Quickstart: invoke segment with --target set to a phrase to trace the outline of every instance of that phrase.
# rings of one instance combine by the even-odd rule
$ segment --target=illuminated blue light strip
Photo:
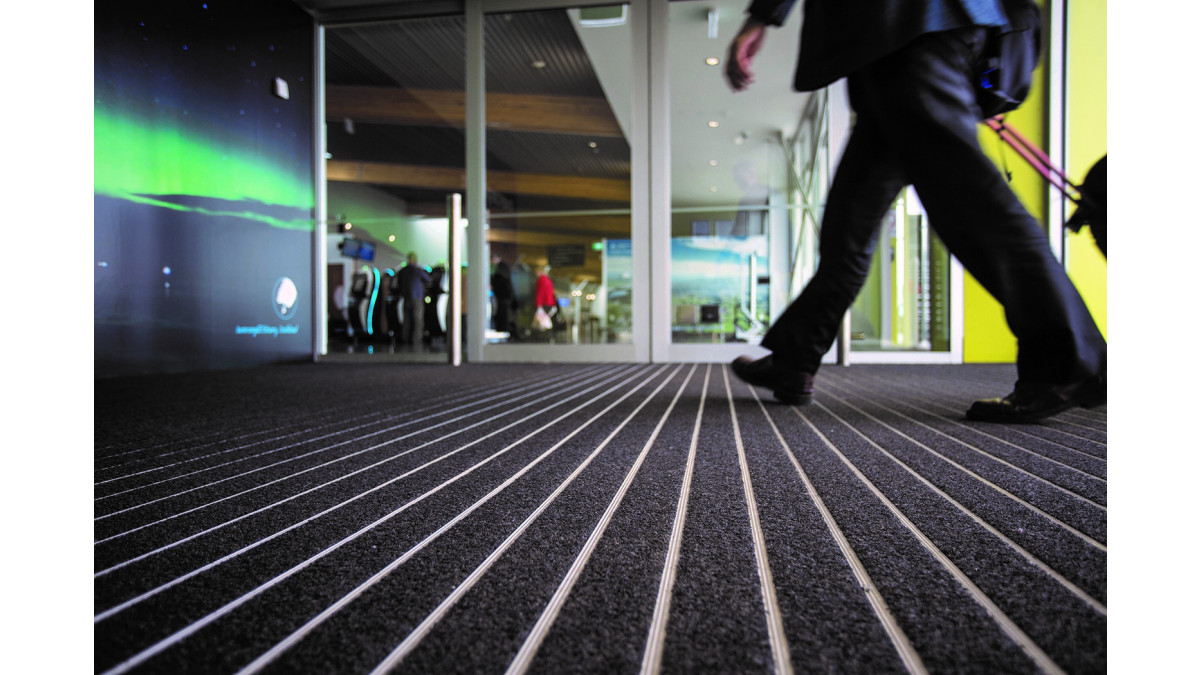
[[[378,291],[380,283],[380,275],[377,268],[372,267],[372,271],[374,275],[374,281],[367,319],[367,331],[368,335],[373,335],[373,321],[374,309],[378,296]]]

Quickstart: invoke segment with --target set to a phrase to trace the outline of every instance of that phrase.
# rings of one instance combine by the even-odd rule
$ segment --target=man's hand
[[[727,80],[734,91],[743,91],[755,80],[751,67],[753,60],[765,42],[766,30],[766,24],[752,17],[748,17],[739,32],[730,44],[726,61],[725,74]]]

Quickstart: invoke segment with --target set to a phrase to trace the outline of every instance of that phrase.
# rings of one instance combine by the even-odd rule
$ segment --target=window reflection
[[[329,224],[326,248],[330,300],[328,332],[330,352],[395,353],[406,359],[444,359],[447,326],[446,265],[449,257],[446,212],[447,195],[464,190],[465,141],[463,103],[465,95],[465,21],[460,15],[326,27],[326,166]]]
[[[632,342],[632,264],[630,200],[630,149],[625,130],[628,120],[632,39],[622,6],[584,11],[570,9],[485,15],[485,33],[488,214],[487,237],[490,282],[486,338],[489,343],[588,344]]]

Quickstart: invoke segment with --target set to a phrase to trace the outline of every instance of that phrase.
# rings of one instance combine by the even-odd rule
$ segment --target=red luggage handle
[[[1022,136],[1014,129],[1006,124],[1002,114],[985,120],[986,124],[998,134],[1003,141],[1012,147],[1019,154],[1052,185],[1060,190],[1065,196],[1078,205],[1084,198],[1081,189],[1067,178],[1065,174],[1051,163],[1048,157],[1042,150]]]

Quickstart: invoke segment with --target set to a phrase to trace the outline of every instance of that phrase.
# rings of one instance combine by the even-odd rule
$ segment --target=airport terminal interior
[[[729,43],[744,21],[748,0],[632,0],[626,3],[548,0],[257,0],[240,4],[128,2],[95,7],[93,602],[94,672],[492,673],[1102,672],[1109,668],[1108,405],[1083,406],[1028,425],[970,421],[963,415],[972,402],[1012,391],[1018,350],[1002,309],[940,241],[914,188],[903,188],[881,222],[868,278],[823,359],[812,404],[786,405],[733,373],[734,358],[764,356],[763,335],[818,269],[824,201],[854,120],[844,80],[812,93],[792,89],[804,2],[767,35],[752,90],[735,94],[723,77]],[[1102,332],[1107,336],[1107,257],[1103,230],[1072,226],[1087,174],[1107,161],[1107,3],[1043,0],[1041,61],[1022,107],[979,126],[979,143],[1039,225]]]

